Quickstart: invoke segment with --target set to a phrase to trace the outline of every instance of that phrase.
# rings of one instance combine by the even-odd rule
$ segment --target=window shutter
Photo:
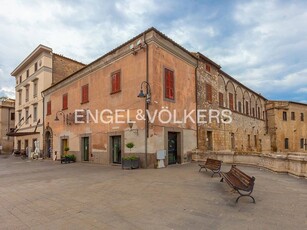
[[[223,97],[223,93],[219,92],[219,104],[222,108],[224,106]]]
[[[82,87],[82,103],[85,103],[89,101],[88,98],[88,84],[83,86]]]
[[[173,71],[166,69],[165,70],[165,97],[169,99],[174,99],[174,75]]]
[[[232,111],[234,109],[233,106],[233,94],[231,93],[229,93],[229,107]]]
[[[50,101],[48,102],[47,103],[47,115],[51,115],[51,101]]]
[[[206,92],[207,102],[212,103],[212,86],[210,84],[206,84]]]
[[[68,94],[64,94],[63,97],[63,109],[67,109],[68,107]]]

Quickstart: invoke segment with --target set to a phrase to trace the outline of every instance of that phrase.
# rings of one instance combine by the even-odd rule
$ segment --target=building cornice
[[[150,28],[150,29],[139,35],[129,40],[129,41],[118,47],[89,64],[83,68],[64,79],[58,82],[42,92],[45,96],[63,87],[70,84],[75,81],[93,72],[112,64],[112,63],[121,59],[129,55],[133,54],[134,50],[130,48],[131,44],[135,45],[138,40],[143,41],[144,37],[146,42],[149,45],[153,43],[168,51],[172,53],[179,58],[188,63],[196,67],[197,63],[196,57],[179,45],[154,28]]]
[[[52,49],[49,47],[45,46],[41,44],[37,47],[37,48],[28,55],[12,72],[11,75],[15,77],[21,72],[32,62],[42,53],[45,52],[52,53]]]

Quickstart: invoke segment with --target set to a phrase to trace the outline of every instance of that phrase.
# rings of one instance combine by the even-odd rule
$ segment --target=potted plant
[[[126,147],[130,149],[130,153],[131,153],[131,149],[134,147],[134,143],[132,142],[130,142],[126,144]]]
[[[131,156],[127,156],[122,158],[122,168],[125,169],[135,169],[139,168],[139,157],[133,155]]]

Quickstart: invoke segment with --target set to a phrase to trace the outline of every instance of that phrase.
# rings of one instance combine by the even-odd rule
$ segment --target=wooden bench
[[[248,196],[252,198],[252,199],[255,204],[255,200],[254,197],[250,195],[253,192],[255,177],[251,177],[244,173],[235,166],[237,165],[232,165],[232,166],[229,172],[223,173],[225,172],[221,172],[222,177],[221,182],[223,182],[223,179],[235,190],[241,195],[236,199],[236,204],[240,198],[244,196]]]
[[[211,170],[214,173],[210,176],[213,177],[213,175],[217,173],[218,174],[219,174],[221,178],[221,176],[220,172],[222,161],[209,158],[207,158],[206,162],[202,164],[199,164],[200,169],[199,170],[200,173],[201,169],[205,168],[207,172],[207,169]]]

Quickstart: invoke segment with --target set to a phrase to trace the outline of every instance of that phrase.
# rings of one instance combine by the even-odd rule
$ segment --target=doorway
[[[65,139],[61,139],[61,156],[65,155],[63,154],[66,153],[65,148],[70,146],[68,144],[68,139],[64,138]]]
[[[212,135],[212,131],[207,131],[207,150],[213,150],[213,146]]]
[[[21,140],[18,140],[17,145],[17,149],[20,153],[21,149]]]
[[[231,133],[231,149],[234,150],[235,150],[235,134],[233,133]]]
[[[89,137],[82,137],[81,143],[82,143],[81,149],[82,153],[82,160],[85,161],[89,161]]]
[[[51,157],[51,151],[52,153],[51,144],[51,135],[50,131],[46,131],[45,138],[45,142],[46,150],[45,148],[46,157],[49,158]]]
[[[29,153],[29,147],[28,149],[29,143],[29,142],[26,138],[25,143],[25,153],[27,157]]]
[[[121,164],[121,136],[111,136],[111,149],[112,159],[112,163],[117,164]]]
[[[174,132],[168,132],[168,163],[169,165],[179,163],[178,160],[178,133]]]

